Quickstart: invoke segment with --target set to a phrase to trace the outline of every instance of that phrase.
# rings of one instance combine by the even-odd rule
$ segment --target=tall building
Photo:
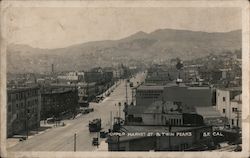
[[[241,97],[242,92],[241,87],[233,87],[229,88],[221,88],[216,90],[216,108],[220,113],[220,114],[228,119],[228,124],[229,122],[230,127],[241,127],[241,122],[240,115],[242,107],[242,95]]]
[[[40,122],[41,100],[41,95],[38,87],[20,87],[16,88],[8,88],[7,91],[7,136],[10,137],[16,134],[20,134],[26,131],[33,130],[40,127]]]
[[[143,85],[139,86],[136,90],[136,105],[139,106],[145,106],[145,104],[149,104],[153,103],[153,102],[158,100],[162,100],[163,93],[164,87],[165,86],[159,85]]]
[[[194,107],[203,106],[203,107],[207,106],[211,106],[213,105],[212,100],[213,102],[213,89],[207,86],[208,87],[202,87],[198,86],[194,87],[190,86],[187,86],[183,84],[170,84],[164,87],[164,92],[163,97],[165,101],[172,101],[179,104],[184,108],[187,107],[191,109],[194,109]]]
[[[142,85],[137,88],[136,93],[136,105],[139,106],[145,106],[146,104],[150,104],[156,101],[162,100],[166,101],[170,101],[175,103],[178,104],[184,108],[188,107],[194,109],[195,106],[212,106],[213,104],[213,89],[209,87],[195,87],[187,86],[183,84],[170,83],[166,85]]]

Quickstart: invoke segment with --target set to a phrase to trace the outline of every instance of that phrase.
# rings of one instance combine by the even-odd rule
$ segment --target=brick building
[[[19,87],[17,88],[7,88],[7,137],[10,137],[14,135],[23,133],[23,132],[36,129],[40,127],[40,122],[41,100],[41,95],[38,87]]]
[[[78,106],[78,96],[77,91],[78,90],[57,88],[58,89],[46,89],[41,92],[41,118],[44,119],[51,117],[62,117],[64,114],[69,113],[73,115],[74,115]]]

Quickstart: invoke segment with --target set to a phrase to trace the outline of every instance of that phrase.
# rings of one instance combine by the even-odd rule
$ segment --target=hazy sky
[[[77,7],[79,8],[13,8],[9,10],[8,27],[11,33],[8,38],[8,42],[11,43],[26,44],[34,47],[47,48],[55,48],[64,47],[75,44],[91,41],[111,39],[119,39],[140,31],[143,31],[148,33],[160,28],[168,28],[200,31],[213,32],[225,32],[238,29],[241,29],[241,14],[240,9],[232,8],[83,8]]]

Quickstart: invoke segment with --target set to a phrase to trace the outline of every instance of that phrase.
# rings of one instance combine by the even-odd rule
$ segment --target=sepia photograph
[[[54,157],[52,153],[56,152],[67,157],[80,152],[83,157],[85,152],[93,157],[99,153],[96,157],[119,152],[116,156],[133,152],[153,155],[155,153],[205,153],[217,155],[227,153],[224,157],[234,154],[245,158],[249,152],[249,135],[249,114],[249,34],[249,24],[246,20],[249,15],[249,3],[232,1],[218,3],[212,2],[203,3],[195,2],[173,3],[165,1],[140,2],[106,1],[80,2],[76,5],[78,1],[61,3],[45,1],[39,3],[10,1],[1,6],[1,33],[3,41],[1,48],[1,152],[6,157]]]

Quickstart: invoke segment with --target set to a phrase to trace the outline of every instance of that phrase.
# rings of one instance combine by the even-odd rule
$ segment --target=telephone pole
[[[76,152],[76,132],[74,135],[74,152]]]
[[[128,100],[127,87],[127,80],[125,81],[126,93],[126,102],[128,105]]]

